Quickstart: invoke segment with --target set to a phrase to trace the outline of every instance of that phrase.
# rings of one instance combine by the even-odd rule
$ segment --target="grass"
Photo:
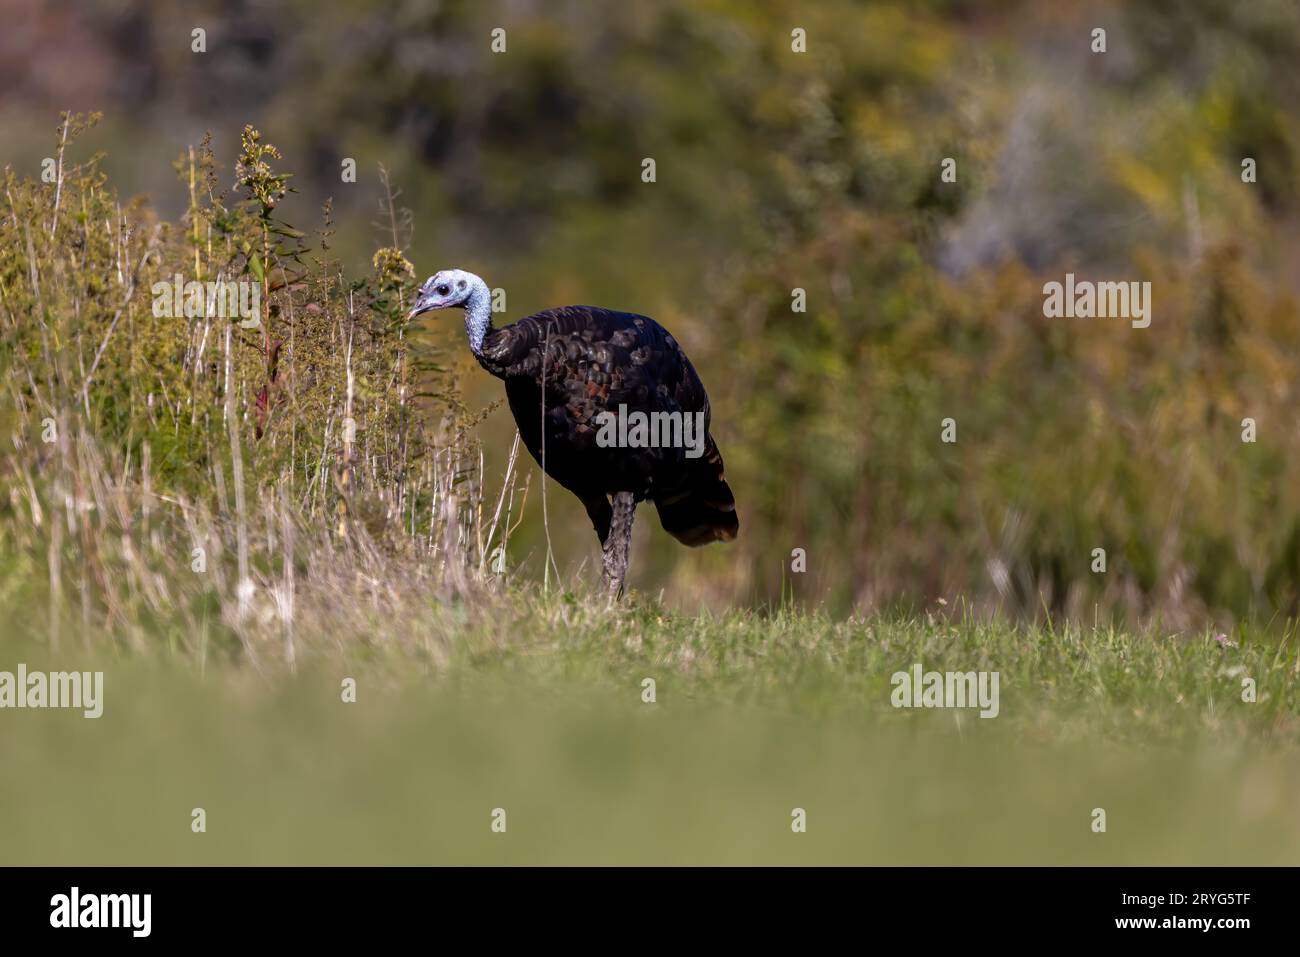
[[[105,674],[105,715],[97,721],[62,712],[10,712],[0,744],[0,857],[5,863],[738,864],[1082,863],[1093,864],[1290,863],[1300,854],[1300,823],[1290,798],[1299,782],[1294,638],[1245,633],[1234,648],[1210,637],[1020,628],[929,616],[844,622],[805,613],[684,618],[640,602],[610,611],[597,598],[512,589],[468,603],[434,603],[413,594],[419,626],[334,634],[304,648],[296,668],[251,666],[235,657],[199,665],[188,655],[128,654],[93,658]],[[890,675],[919,661],[928,669],[992,669],[1001,672],[1001,714],[983,721],[973,712],[898,710],[889,705]],[[40,667],[39,646],[10,639],[2,659]],[[807,833],[791,832],[792,809],[808,812]],[[1241,678],[1257,681],[1257,702],[1241,701]],[[189,829],[194,807],[207,811],[206,834]],[[1091,831],[1093,808],[1107,811],[1106,833]],[[506,810],[506,834],[490,830],[494,808]],[[341,700],[345,677],[357,679],[356,703]],[[643,679],[655,679],[655,703],[643,702]]]

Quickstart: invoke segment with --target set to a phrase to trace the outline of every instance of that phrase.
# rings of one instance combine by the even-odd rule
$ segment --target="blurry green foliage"
[[[1289,2],[1168,4],[741,2],[737,0],[567,6],[537,3],[275,3],[208,17],[211,52],[202,61],[177,46],[195,15],[139,0],[85,15],[107,57],[149,65],[129,115],[112,119],[122,88],[106,87],[100,103],[121,132],[106,137],[138,180],[153,138],[180,115],[230,137],[250,115],[282,146],[299,188],[276,211],[294,220],[334,196],[339,258],[358,267],[373,251],[374,176],[340,184],[339,161],[354,156],[363,172],[385,162],[414,215],[406,253],[419,278],[445,266],[470,267],[509,292],[510,318],[576,300],[652,314],[682,338],[712,395],[715,429],[741,509],[742,535],[734,547],[685,552],[641,522],[632,583],[683,602],[751,602],[793,594],[842,606],[963,596],[1018,614],[1164,613],[1179,625],[1210,616],[1295,614],[1300,596],[1300,495],[1286,479],[1296,467],[1300,316],[1295,290],[1300,204],[1300,12]],[[1041,284],[1064,275],[1153,283],[1153,326],[1043,318]],[[593,542],[580,506],[553,496],[553,537],[568,558],[589,557]],[[456,322],[412,332],[455,348],[470,404],[484,405],[500,391],[467,360]],[[483,431],[491,465],[503,461],[513,425],[498,412]],[[530,515],[515,552],[540,573],[539,516]],[[808,573],[789,574],[793,547],[808,549]],[[1089,52],[1091,28],[1107,28],[1108,52]],[[958,421],[956,445],[938,441],[943,418]],[[492,28],[508,30],[508,53],[490,51]],[[1108,550],[1106,575],[1089,571],[1093,548]],[[148,31],[105,29],[145,13]],[[1244,156],[1258,161],[1258,183],[1241,182]],[[807,30],[808,53],[791,52],[792,28]],[[1258,443],[1241,442],[1242,418],[1257,420]],[[640,161],[656,158],[657,182],[640,182]],[[791,312],[792,289],[807,289],[808,312]],[[939,180],[944,157],[957,160],[957,183]],[[139,383],[135,366],[111,373]]]

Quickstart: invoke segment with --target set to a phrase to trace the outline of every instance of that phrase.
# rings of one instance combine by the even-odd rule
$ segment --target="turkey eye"
[[[441,296],[445,296],[449,294],[450,290],[449,286],[444,284],[437,287],[435,291]]]

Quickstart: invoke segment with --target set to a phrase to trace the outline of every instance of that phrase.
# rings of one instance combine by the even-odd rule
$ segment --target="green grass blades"
[[[468,607],[409,598],[421,615],[375,617],[362,642],[306,644],[296,670],[211,657],[202,668],[189,656],[96,655],[82,664],[104,671],[103,717],[35,710],[7,712],[0,742],[0,863],[739,864],[1177,864],[1288,863],[1300,853],[1300,826],[1290,797],[1300,783],[1294,636],[1241,635],[1236,648],[1213,637],[1021,628],[937,619],[875,618],[850,624],[793,612],[680,618],[649,604],[609,613],[600,599],[519,590]],[[999,715],[982,720],[974,708],[893,708],[891,677],[917,664],[934,671],[997,670],[1001,676]],[[33,643],[12,639],[0,646],[0,669],[52,667]],[[1242,701],[1245,677],[1255,680],[1255,702]],[[205,830],[192,829],[200,807]]]

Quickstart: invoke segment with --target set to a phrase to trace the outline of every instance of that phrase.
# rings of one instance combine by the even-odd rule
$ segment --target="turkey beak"
[[[437,300],[435,296],[429,295],[421,295],[417,300],[407,317],[408,321],[434,308]]]

